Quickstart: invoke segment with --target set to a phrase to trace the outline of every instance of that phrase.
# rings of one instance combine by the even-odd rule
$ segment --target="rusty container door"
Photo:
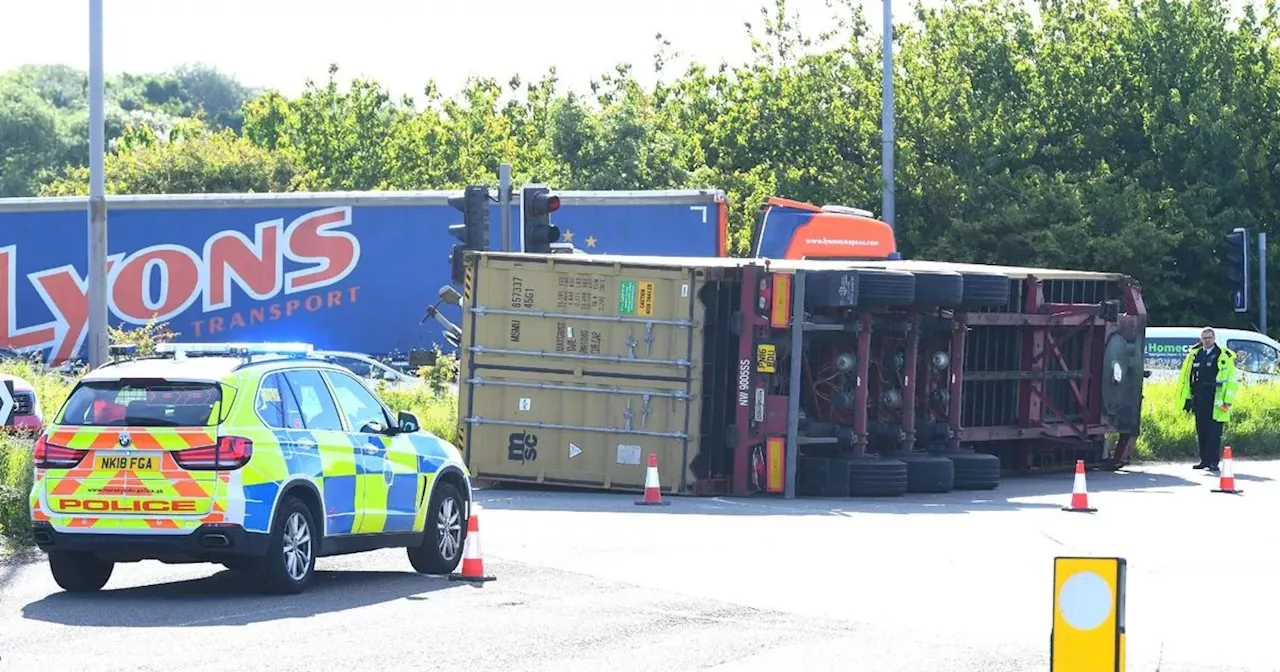
[[[604,262],[564,255],[537,256],[484,253],[469,257],[460,348],[459,426],[461,447],[474,478],[498,481],[554,484],[627,491],[643,491],[650,453],[657,454],[661,490],[665,493],[690,492],[694,480],[688,465],[697,451],[703,315],[697,295],[704,272],[681,264]]]

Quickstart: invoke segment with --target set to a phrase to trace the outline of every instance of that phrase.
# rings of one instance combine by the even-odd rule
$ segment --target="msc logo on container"
[[[508,454],[509,461],[518,461],[522,463],[536,461],[537,457],[537,453],[536,448],[538,444],[538,439],[535,434],[520,432],[516,432],[509,435]]]

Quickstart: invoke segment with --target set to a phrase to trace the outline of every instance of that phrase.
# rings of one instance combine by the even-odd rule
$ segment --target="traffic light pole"
[[[1258,239],[1259,295],[1258,299],[1259,309],[1259,332],[1267,335],[1267,264],[1266,232],[1258,232]]]

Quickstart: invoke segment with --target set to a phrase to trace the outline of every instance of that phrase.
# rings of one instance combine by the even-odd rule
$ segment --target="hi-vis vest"
[[[1222,411],[1223,404],[1233,405],[1238,386],[1238,377],[1235,362],[1236,356],[1234,352],[1219,344],[1219,354],[1217,360],[1218,367],[1215,391],[1213,416],[1215,421],[1226,422],[1230,419],[1230,410]],[[1191,379],[1192,361],[1203,349],[1202,344],[1197,344],[1190,349],[1185,358],[1180,371],[1179,384],[1180,391],[1179,400],[1183,403],[1192,398]]]

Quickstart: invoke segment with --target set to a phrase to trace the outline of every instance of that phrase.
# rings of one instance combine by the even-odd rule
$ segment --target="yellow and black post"
[[[1053,625],[1051,635],[1051,672],[1125,672],[1125,601],[1126,561],[1122,558],[1056,557],[1054,567]]]

